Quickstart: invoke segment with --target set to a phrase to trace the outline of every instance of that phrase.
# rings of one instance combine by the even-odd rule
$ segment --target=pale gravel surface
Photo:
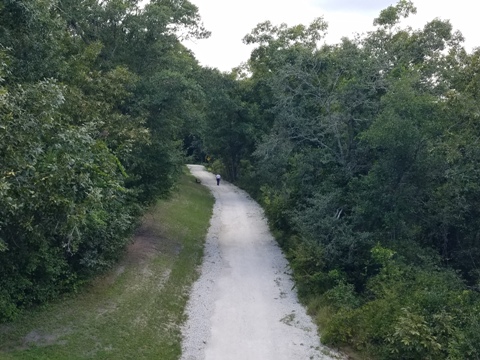
[[[214,175],[205,171],[203,167],[198,165],[188,165],[192,174],[211,190],[216,200],[205,247],[205,255],[199,280],[194,284],[187,309],[188,319],[182,330],[184,338],[182,360],[273,360],[340,359],[340,355],[320,344],[315,325],[300,304],[294,291],[288,264],[274,239],[270,233],[261,208],[244,192],[223,180],[217,187]]]

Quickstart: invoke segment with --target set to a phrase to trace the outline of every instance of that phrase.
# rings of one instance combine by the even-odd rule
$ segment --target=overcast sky
[[[398,1],[392,0],[244,0],[240,1],[218,0],[189,0],[198,7],[205,26],[213,35],[208,39],[185,43],[194,53],[201,65],[215,67],[223,71],[228,71],[246,61],[250,54],[251,48],[242,43],[242,38],[254,28],[258,23],[269,20],[275,25],[286,23],[290,26],[298,24],[309,24],[316,18],[322,16],[329,25],[326,43],[336,43],[344,36],[352,38],[355,33],[363,33],[373,29],[373,19],[378,16],[381,10]],[[417,14],[410,17],[408,23],[415,28],[421,28],[429,21],[437,17],[450,20],[454,29],[460,30],[466,39],[465,46],[469,52],[473,47],[480,46],[480,32],[478,26],[480,4],[476,6],[477,0],[413,0],[417,10]]]

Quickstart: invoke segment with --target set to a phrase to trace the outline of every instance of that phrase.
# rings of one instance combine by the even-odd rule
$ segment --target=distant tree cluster
[[[319,45],[327,26],[321,18],[307,26],[275,26],[269,22],[261,23],[243,40],[256,46],[247,64],[230,75],[215,79],[217,85],[209,89],[216,106],[210,107],[206,127],[211,136],[216,136],[218,148],[210,148],[210,153],[219,160],[229,178],[245,188],[260,201],[291,262],[300,294],[316,315],[325,342],[352,348],[372,359],[480,359],[480,106],[480,50],[469,54],[462,48],[462,34],[453,31],[450,22],[435,19],[418,30],[400,27],[401,20],[416,11],[411,1],[403,1],[382,11],[375,21],[376,30],[352,39],[345,38],[337,45]]]
[[[0,321],[11,319],[24,307],[45,302],[64,292],[74,290],[91,276],[113,264],[128,241],[143,207],[171,191],[184,160],[182,142],[202,112],[197,110],[204,102],[194,75],[199,68],[193,56],[179,41],[180,37],[202,38],[209,35],[201,25],[197,8],[187,1],[156,0],[141,9],[137,0],[3,0],[0,6]]]

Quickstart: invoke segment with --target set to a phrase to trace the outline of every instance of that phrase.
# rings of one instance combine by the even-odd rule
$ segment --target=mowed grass
[[[184,309],[188,298],[188,290],[198,275],[197,269],[202,260],[204,240],[207,232],[214,201],[208,190],[195,182],[190,175],[184,174],[172,199],[159,201],[144,217],[142,225],[135,235],[135,241],[117,266],[106,274],[96,279],[78,294],[35,310],[27,311],[13,323],[0,325],[0,359],[36,359],[54,360],[77,359],[178,359],[181,354],[181,325],[185,319]]]

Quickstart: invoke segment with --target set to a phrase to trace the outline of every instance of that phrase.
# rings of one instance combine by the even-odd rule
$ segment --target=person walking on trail
[[[220,184],[221,176],[222,175],[218,174],[216,176],[217,186]]]

